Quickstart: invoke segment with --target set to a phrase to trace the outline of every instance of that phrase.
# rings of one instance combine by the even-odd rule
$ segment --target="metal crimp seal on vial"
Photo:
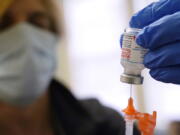
[[[132,84],[138,84],[136,85],[141,84],[143,83],[143,79],[145,79],[141,76],[136,76],[124,74],[123,73],[120,77],[120,81],[125,83]]]

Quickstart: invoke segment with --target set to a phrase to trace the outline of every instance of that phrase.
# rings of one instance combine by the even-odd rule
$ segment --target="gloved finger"
[[[134,28],[142,28],[148,25],[164,16],[172,14],[178,11],[180,11],[180,0],[160,0],[162,1],[155,2],[146,7],[137,13],[133,15],[130,21],[130,26]]]
[[[150,70],[150,74],[155,80],[163,82],[168,83],[180,84],[180,65],[178,66],[171,67],[159,68]]]
[[[146,67],[150,69],[155,68],[164,67],[176,65],[180,65],[180,58],[179,60],[180,54],[180,40],[179,42],[173,43],[166,46],[165,46],[153,51],[149,51],[145,56],[144,59],[144,63],[145,67]]]
[[[123,33],[120,38],[120,46],[122,49],[123,39]]]
[[[143,47],[148,49],[153,50],[160,47],[173,42],[180,40],[180,12],[177,12],[171,15],[167,16],[166,16],[162,18],[157,21],[156,21],[148,26],[145,27],[137,36],[136,42]]]

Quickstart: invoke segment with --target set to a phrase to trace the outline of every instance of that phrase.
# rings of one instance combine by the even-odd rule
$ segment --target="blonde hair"
[[[0,17],[4,16],[3,15],[11,4],[12,4],[13,0],[1,0],[0,3]]]
[[[40,1],[45,7],[46,10],[47,8],[47,13],[49,16],[52,22],[52,28],[55,33],[62,36],[64,32],[64,25],[63,21],[64,19],[62,11],[62,6],[60,2],[56,0],[40,0]],[[0,17],[4,17],[3,16],[9,8],[14,2],[18,2],[15,0],[0,0]]]

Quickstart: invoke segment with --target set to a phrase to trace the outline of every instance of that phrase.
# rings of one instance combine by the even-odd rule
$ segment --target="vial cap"
[[[132,84],[141,85],[143,82],[143,77],[142,76],[138,76],[132,75],[122,74],[120,78],[120,81],[125,83]]]

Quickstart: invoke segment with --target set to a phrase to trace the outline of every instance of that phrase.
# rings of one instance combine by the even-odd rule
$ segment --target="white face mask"
[[[0,101],[8,103],[14,105],[24,106],[25,105],[30,104],[34,101],[48,89],[48,86],[53,76],[56,66],[55,50],[57,41],[57,37],[50,32],[44,30],[27,23],[21,23],[5,31],[0,34]]]

